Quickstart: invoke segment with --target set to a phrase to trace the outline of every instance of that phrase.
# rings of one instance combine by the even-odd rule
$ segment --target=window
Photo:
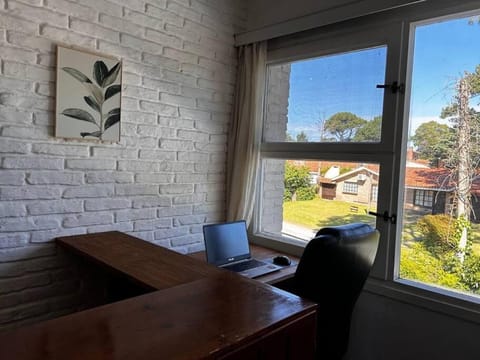
[[[383,96],[383,91],[376,88],[376,84],[384,84],[387,46],[377,46],[370,48],[275,65],[268,66],[268,82],[267,109],[264,125],[264,141],[269,142],[295,142],[299,143],[324,142],[336,143],[355,142],[379,142],[381,135]]]
[[[378,185],[372,185],[371,192],[371,200],[372,202],[376,202],[378,198]]]
[[[305,244],[320,227],[358,220],[373,224],[381,233],[380,247],[371,276],[391,289],[404,293],[407,285],[411,294],[433,299],[440,307],[450,303],[465,308],[480,301],[480,237],[480,184],[479,180],[480,148],[480,56],[480,41],[480,11],[457,15],[445,14],[449,9],[426,5],[422,13],[406,12],[404,22],[390,22],[388,26],[358,21],[359,28],[338,26],[294,41],[290,39],[274,41],[269,47],[261,161],[262,169],[253,229],[255,236],[296,245]],[[310,174],[308,186],[291,187],[291,172]],[[382,217],[366,215],[370,210]],[[458,6],[463,10],[475,5]]]
[[[390,76],[387,68],[388,48],[393,35],[377,37],[378,29],[372,30],[356,31],[353,37],[345,34],[338,35],[345,40],[343,47],[334,47],[330,52],[320,39],[319,49],[323,49],[321,53],[311,54],[292,60],[290,54],[297,54],[295,49],[287,49],[288,54],[278,53],[270,59],[267,69],[267,81],[263,129],[261,187],[255,215],[255,235],[295,244],[304,244],[312,238],[320,227],[339,225],[347,222],[367,222],[376,228],[376,218],[368,213],[378,209],[377,196],[372,194],[372,190],[382,186],[381,173],[384,166],[387,170],[392,162],[383,156],[381,152],[392,153],[392,127],[384,126],[385,115],[390,118],[395,101],[377,84],[384,84]],[[373,150],[382,149],[372,157]],[[331,42],[327,36],[325,44]]]
[[[356,183],[350,183],[358,188],[358,193],[353,193],[344,194],[344,184],[341,179],[340,169],[360,168],[366,165],[352,162],[336,162],[317,160],[263,159],[263,182],[261,198],[263,204],[262,208],[260,228],[261,232],[275,238],[282,238],[303,243],[310,240],[321,227],[344,224],[346,218],[350,222],[366,222],[375,227],[375,217],[368,215],[368,211],[376,211],[377,201],[370,201],[370,184],[378,181],[379,166],[375,164],[368,164],[368,167],[374,169],[370,178],[365,181],[365,185],[359,189]],[[318,175],[316,184],[311,184],[310,179],[311,170],[315,170]]]
[[[346,193],[357,194],[358,192],[358,184],[355,182],[344,182],[343,185],[343,192]]]
[[[411,31],[413,47],[411,51],[412,75],[410,103],[408,143],[406,152],[405,177],[405,193],[403,205],[403,227],[400,251],[399,278],[448,290],[480,296],[480,236],[480,208],[475,200],[479,190],[480,136],[479,88],[480,74],[480,45],[474,39],[480,38],[480,28],[478,24],[480,12],[424,21],[413,25]],[[435,190],[417,189],[421,187]]]
[[[414,197],[414,205],[430,208],[432,207],[433,203],[433,191],[423,190],[415,190]]]

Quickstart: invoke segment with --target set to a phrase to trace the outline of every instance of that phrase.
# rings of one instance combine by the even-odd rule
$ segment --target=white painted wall
[[[232,106],[236,68],[236,53],[233,34],[244,28],[246,14],[241,0],[86,0],[75,2],[64,0],[0,0],[0,327],[9,327],[62,314],[71,310],[72,300],[78,287],[67,266],[58,255],[52,239],[64,235],[119,230],[183,253],[203,248],[202,223],[224,220],[226,141]],[[54,138],[56,43],[98,51],[123,59],[123,80],[121,141],[117,144]]]
[[[476,360],[480,358],[478,347],[478,336],[480,332],[480,326],[476,323],[463,320],[433,311],[427,308],[412,305],[367,292],[364,292],[359,299],[354,314],[351,331],[349,350],[344,360],[434,360]]]

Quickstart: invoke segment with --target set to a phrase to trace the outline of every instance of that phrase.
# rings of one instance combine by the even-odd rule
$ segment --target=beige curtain
[[[234,113],[228,139],[227,174],[226,204],[227,208],[226,221],[231,221],[244,219],[249,225],[252,215],[257,185],[262,125],[263,101],[265,84],[266,64],[266,42],[245,45],[239,48],[239,58]]]

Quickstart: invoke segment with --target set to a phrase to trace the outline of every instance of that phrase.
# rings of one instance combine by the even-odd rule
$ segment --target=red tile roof
[[[451,182],[449,177],[450,173],[448,169],[440,168],[414,168],[406,167],[406,176],[405,183],[406,187],[417,188],[434,189],[446,191],[449,191],[453,189],[453,185]]]

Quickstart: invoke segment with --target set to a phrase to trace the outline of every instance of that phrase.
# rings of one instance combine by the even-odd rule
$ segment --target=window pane
[[[480,154],[480,117],[478,96],[480,92],[480,29],[477,16],[444,20],[416,27],[411,96],[409,140],[407,151],[403,226],[399,277],[472,294],[480,294],[480,208],[479,204],[480,186],[479,172]]]
[[[376,88],[376,84],[384,84],[386,65],[386,46],[333,55],[285,64],[268,66],[267,107],[264,124],[264,140],[276,142],[380,142],[381,120],[384,90]]]
[[[368,214],[368,211],[376,211],[376,195],[372,191],[377,188],[379,179],[379,166],[375,164],[345,163],[325,161],[316,161],[265,159],[263,163],[263,177],[262,208],[260,226],[260,232],[281,236],[293,237],[305,241],[309,241],[321,227],[331,226],[360,221],[369,223],[375,227],[376,218]],[[344,192],[345,188],[352,189],[348,193]]]

